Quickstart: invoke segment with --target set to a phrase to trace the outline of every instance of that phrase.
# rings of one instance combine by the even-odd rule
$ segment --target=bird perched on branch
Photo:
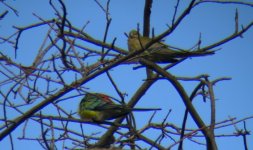
[[[78,113],[80,116],[82,120],[91,121],[103,122],[103,121],[117,118],[126,115],[132,111],[151,111],[162,110],[159,108],[150,109],[148,108],[131,108],[127,106],[116,104],[111,100],[110,96],[104,94],[98,93],[86,93],[85,97],[82,99],[79,105],[79,108]]]
[[[136,57],[143,58],[158,63],[171,63],[176,62],[180,59],[177,58],[182,58],[193,57],[209,55],[214,54],[214,51],[200,51],[198,50],[194,51],[178,50],[174,50],[167,45],[161,42],[157,42],[153,44],[152,44],[149,48],[139,55]],[[131,30],[128,36],[128,48],[130,52],[141,50],[151,41],[153,40],[149,38],[141,36],[138,31],[134,30]]]

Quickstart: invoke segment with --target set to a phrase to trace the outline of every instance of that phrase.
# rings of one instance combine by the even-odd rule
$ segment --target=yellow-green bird
[[[87,121],[93,121],[102,122],[106,120],[109,120],[117,118],[126,115],[132,111],[149,111],[162,110],[159,108],[150,109],[148,108],[129,108],[129,107],[117,104],[116,104],[111,100],[110,96],[100,93],[86,93],[85,97],[82,99],[79,105],[78,113],[81,119]]]
[[[157,42],[153,44],[149,47],[149,48],[139,55],[137,57],[145,58],[145,59],[158,63],[170,63],[177,62],[179,57],[180,58],[192,57],[203,56],[213,54],[214,54],[214,51],[195,51],[177,50],[173,50],[167,45],[161,42]],[[129,33],[128,38],[128,48],[130,52],[131,52],[143,49],[147,43],[148,43],[153,40],[147,37],[143,37],[139,32],[135,30],[131,30]]]

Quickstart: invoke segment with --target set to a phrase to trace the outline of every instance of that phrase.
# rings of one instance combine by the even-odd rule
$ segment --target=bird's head
[[[129,38],[133,39],[134,38],[138,38],[140,35],[138,31],[136,30],[131,30],[129,33]]]
[[[81,100],[80,105],[81,108],[82,106],[82,109],[88,109],[93,106],[93,104],[97,98],[96,98],[95,94],[91,93],[86,93],[85,97]]]

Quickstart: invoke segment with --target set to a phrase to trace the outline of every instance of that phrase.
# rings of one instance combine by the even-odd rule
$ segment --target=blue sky
[[[250,29],[242,38],[238,38],[219,47],[220,49],[215,55],[206,57],[189,59],[169,70],[169,72],[177,76],[189,77],[204,74],[209,74],[211,80],[223,77],[231,77],[233,80],[219,82],[214,86],[215,90],[217,118],[218,122],[235,116],[238,120],[253,115],[252,106],[253,79],[252,58],[253,53],[252,46],[253,29]],[[233,33],[234,29],[234,23],[235,9],[238,8],[239,18],[239,25],[244,26],[253,21],[253,11],[252,7],[237,5],[227,5],[206,3],[198,6],[192,11],[171,35],[165,38],[165,43],[174,46],[185,49],[191,48],[197,43],[200,33],[202,37],[202,46],[208,45],[220,40]],[[126,1],[112,0],[110,7],[110,14],[112,21],[108,36],[108,43],[117,37],[115,45],[127,50],[127,38],[124,34],[137,27],[139,22],[141,31],[143,26],[142,22],[144,1],[138,1],[130,0]],[[156,114],[155,120],[161,122],[165,116],[169,109],[173,109],[167,122],[180,126],[184,110],[184,106],[179,96],[173,88],[171,84],[164,80],[154,84],[142,98],[136,107],[158,107],[164,109]],[[51,19],[55,17],[54,12],[47,1],[38,0],[36,1],[29,0],[25,3],[20,1],[8,1],[8,3],[19,11],[19,18],[10,10],[6,17],[0,21],[0,26],[1,36],[6,36],[10,35],[15,31],[12,27],[13,25],[21,27],[39,21],[32,13],[36,14],[44,19]],[[89,21],[85,32],[102,41],[106,22],[104,13],[94,1],[65,1],[68,12],[68,19],[72,22],[72,26],[81,27]],[[121,91],[128,94],[127,100],[129,100],[146,77],[144,68],[133,71],[133,65],[123,65],[109,70],[113,78],[118,85]],[[23,33],[18,51],[18,56],[15,61],[24,65],[31,65],[36,54],[37,50],[40,46],[45,35],[46,27],[41,27]],[[154,0],[151,18],[151,27],[154,28],[157,35],[161,33],[167,29],[167,24],[170,24],[175,3],[164,0]],[[113,89],[105,73],[84,85],[92,92],[102,92],[118,98],[117,93]],[[219,149],[243,149],[242,137],[227,137],[225,138],[217,138],[217,142]],[[209,123],[209,103],[204,103],[199,99],[194,104],[206,123]],[[27,144],[31,145],[31,149],[37,148],[41,148],[38,143],[34,142],[15,139],[14,144],[16,149],[23,149]],[[140,129],[152,113],[136,113],[137,122]],[[0,51],[14,59],[14,50],[10,45],[4,44],[0,44]],[[61,104],[68,110],[76,111],[80,98],[75,98],[71,106],[67,103]],[[218,134],[232,134],[234,130],[233,126],[217,130]],[[186,150],[193,146],[197,149],[205,149],[205,147],[187,141],[185,147]],[[186,87],[188,94],[194,87],[195,83],[181,82]],[[14,137],[21,137],[22,125],[14,131]],[[0,142],[0,147],[6,146],[10,146],[8,137]],[[98,128],[88,125],[84,125],[92,133],[97,132]],[[179,8],[179,14],[189,1],[183,0]],[[247,124],[248,130],[252,130],[253,120],[247,120]],[[253,147],[252,142],[253,138],[251,134],[248,138],[249,149]],[[189,119],[188,127],[194,128],[197,126]],[[7,9],[0,2],[0,13]],[[49,114],[46,110],[51,110],[50,106],[45,108],[44,113]],[[235,125],[239,128],[243,128],[242,123]],[[77,131],[79,126],[73,125]],[[40,129],[37,125],[33,129]],[[1,91],[5,89],[0,87]]]

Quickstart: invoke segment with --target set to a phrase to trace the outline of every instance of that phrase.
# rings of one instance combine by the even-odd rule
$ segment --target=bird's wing
[[[117,110],[122,109],[124,108],[120,105],[114,104],[103,103],[100,103],[100,105],[98,105],[93,109],[96,110],[100,111],[109,110]]]
[[[86,104],[87,108],[86,109],[101,111],[110,110],[117,110],[124,109],[122,105],[115,104],[110,98],[109,96],[104,94],[98,93],[92,93],[91,95],[91,93],[88,95],[86,95]]]

